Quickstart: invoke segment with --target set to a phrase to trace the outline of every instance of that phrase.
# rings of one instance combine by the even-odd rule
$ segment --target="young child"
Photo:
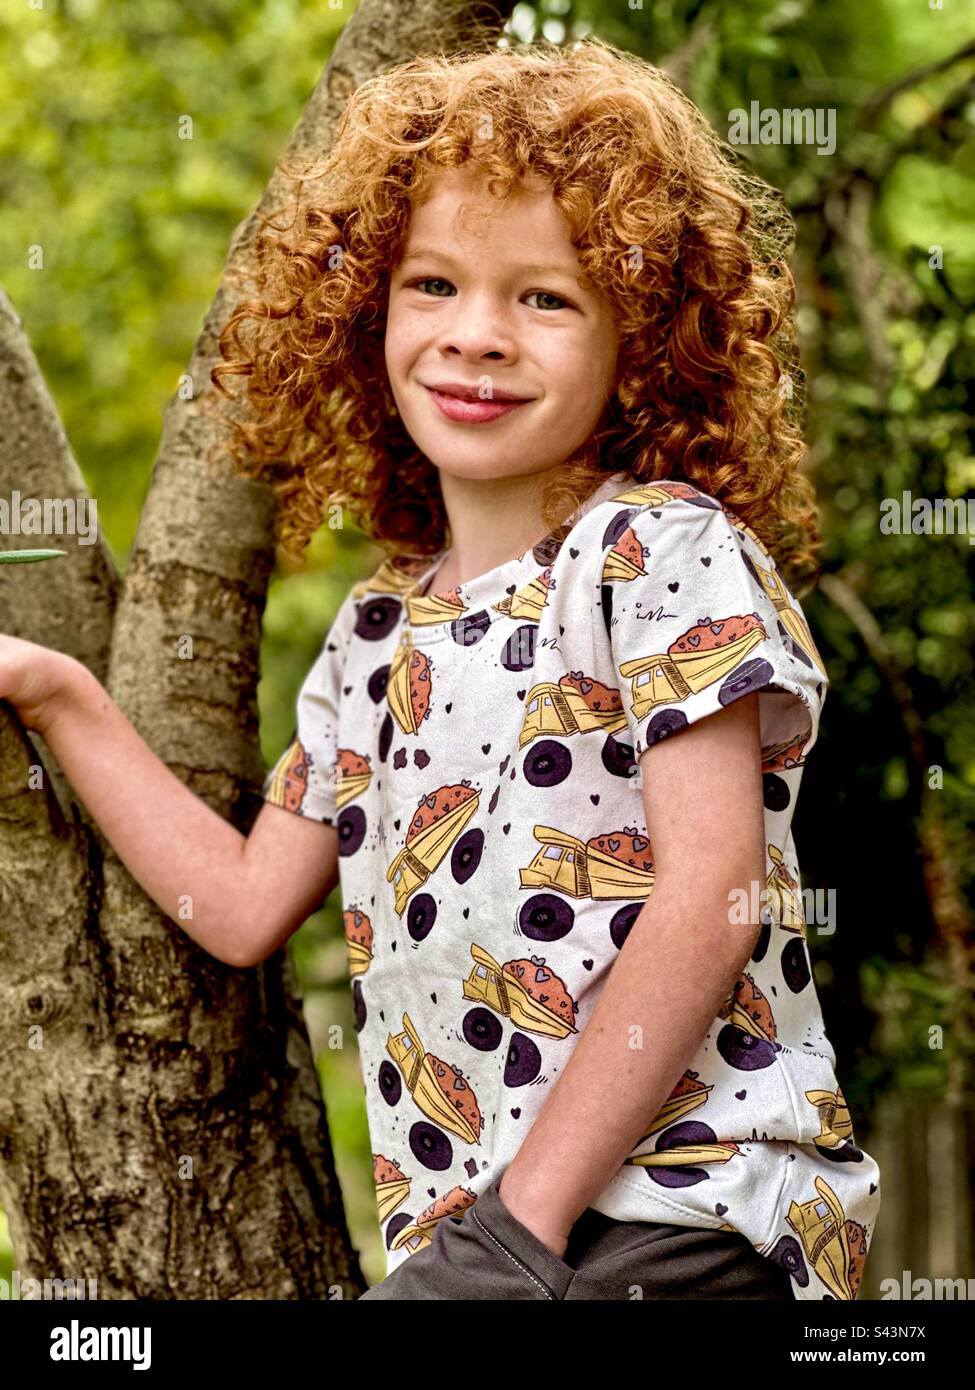
[[[387,556],[343,601],[299,696],[295,737],[265,781],[266,804],[246,843],[171,777],[101,693],[98,718],[159,793],[157,820],[208,868],[212,909],[183,927],[223,960],[250,965],[276,950],[339,878],[388,1276],[365,1298],[564,1299],[659,1298],[855,1299],[880,1203],[878,1166],[855,1142],[812,977],[791,819],[829,680],[792,587],[816,562],[816,513],[780,365],[792,286],[786,269],[763,261],[749,206],[756,193],[696,109],[659,71],[592,38],[580,44],[420,58],[369,81],[353,95],[313,197],[262,304],[242,304],[225,327],[214,377],[246,374],[251,408],[237,465],[279,488],[282,544],[300,554],[330,500],[347,504]],[[185,883],[148,827],[134,831],[95,786],[77,742],[95,724],[91,677],[25,657],[24,645],[0,638],[0,693],[36,722],[131,871],[171,916]],[[217,890],[229,893],[241,916],[218,910]]]

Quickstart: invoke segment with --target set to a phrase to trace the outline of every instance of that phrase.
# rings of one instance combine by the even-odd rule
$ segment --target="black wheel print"
[[[644,905],[642,901],[624,905],[614,913],[609,925],[610,937],[617,949],[621,949],[627,938],[632,927]]]
[[[841,1145],[831,1149],[823,1147],[817,1151],[829,1160],[836,1163],[858,1163],[863,1161],[863,1152],[851,1141],[847,1141]]]
[[[472,615],[466,615],[452,622],[450,626],[450,634],[454,642],[458,645],[466,647],[474,645],[480,642],[489,630],[491,620],[488,613],[482,610]]]
[[[356,853],[363,843],[366,831],[366,815],[359,806],[351,806],[344,809],[340,814],[338,824],[339,850],[340,856],[350,856]]]
[[[760,932],[751,956],[751,960],[757,963],[763,960],[767,952],[770,943],[772,926],[769,909],[765,908],[762,913]]]
[[[777,624],[779,633],[786,648],[790,655],[810,669],[813,669],[813,661],[803,648],[787,630],[779,619]]]
[[[378,1085],[379,1091],[386,1103],[392,1107],[398,1105],[402,1092],[402,1081],[401,1074],[396,1066],[388,1059],[384,1059],[379,1068],[378,1077]]]
[[[515,1088],[529,1084],[538,1076],[541,1070],[541,1054],[533,1040],[516,1031],[510,1039],[504,1075],[504,1086]]]
[[[423,941],[431,930],[437,918],[438,909],[436,901],[430,893],[421,893],[414,897],[410,903],[407,915],[407,928],[411,939],[417,942]]]
[[[810,972],[808,956],[802,937],[792,937],[783,948],[781,959],[781,967],[784,980],[792,994],[799,994],[810,982]]]
[[[751,1071],[760,1070],[772,1065],[776,1061],[777,1049],[771,1041],[755,1036],[732,1024],[726,1024],[718,1035],[716,1046],[719,1054],[729,1066],[741,1071]]]
[[[388,664],[378,668],[371,674],[367,683],[368,694],[375,704],[380,704],[385,699],[390,668]]]
[[[511,635],[503,648],[499,659],[503,668],[514,673],[525,671],[534,665],[535,653],[535,641],[537,633],[537,624],[522,624]]]
[[[745,695],[762,689],[768,686],[773,677],[773,669],[770,663],[763,658],[754,658],[747,661],[726,678],[719,689],[718,698],[720,704],[725,707]]]
[[[710,510],[720,510],[720,503],[713,499],[700,494],[696,496],[682,499],[694,505]]]
[[[741,552],[741,558],[752,579],[763,595],[766,591],[756,570],[753,561],[744,549]]]
[[[394,734],[394,726],[391,714],[387,712],[380,729],[378,744],[378,755],[380,762],[386,763]]]
[[[561,784],[568,776],[572,767],[572,757],[567,747],[553,740],[542,740],[531,745],[524,759],[523,770],[525,778],[529,785],[537,787],[551,787]]]
[[[451,854],[451,870],[454,880],[459,884],[464,884],[473,876],[479,866],[483,852],[484,832],[478,828],[473,828],[465,832],[456,843]]]
[[[716,1143],[716,1133],[707,1125],[694,1121],[687,1121],[671,1127],[662,1134],[655,1145],[655,1152],[661,1153],[674,1148]],[[659,1168],[649,1167],[644,1170],[649,1178],[660,1186],[673,1189],[692,1186],[709,1179],[709,1175],[705,1167],[682,1166],[673,1168]]]
[[[674,709],[666,709],[659,712],[650,719],[646,728],[646,747],[652,746],[663,739],[677,733],[687,727],[688,721],[686,716],[682,711]]]
[[[773,773],[765,773],[763,777],[763,799],[765,808],[772,812],[781,812],[789,806],[791,799],[791,793],[787,782],[780,775]]]
[[[402,605],[398,600],[390,596],[378,596],[366,600],[358,606],[354,631],[356,636],[371,641],[383,640],[394,629],[402,613]]]
[[[476,1006],[465,1015],[462,1027],[463,1036],[470,1046],[481,1052],[495,1051],[502,1041],[503,1028],[499,1019],[490,1009]]]
[[[409,1134],[410,1149],[416,1159],[426,1168],[435,1171],[443,1171],[451,1166],[453,1154],[453,1146],[445,1133],[438,1127],[426,1121],[414,1123]]]
[[[602,538],[602,549],[614,547],[629,526],[632,518],[636,513],[637,508],[627,508],[616,513],[607,526]]]
[[[613,612],[613,584],[603,584],[601,587],[601,606],[604,624],[607,635],[608,637],[611,631]]]
[[[543,893],[534,895],[520,906],[518,913],[518,926],[523,935],[534,941],[549,942],[560,940],[568,934],[574,923],[574,911],[568,903],[555,895]]]
[[[400,1231],[413,1224],[414,1218],[408,1214],[398,1212],[390,1218],[386,1226],[384,1236],[387,1250],[391,1250],[395,1238]]]
[[[604,742],[601,754],[601,759],[604,767],[610,775],[628,779],[635,777],[637,770],[637,766],[632,745],[609,734]]]
[[[351,984],[353,998],[354,1026],[356,1033],[361,1032],[367,1018],[367,1010],[361,980],[354,977]]]
[[[803,1259],[798,1241],[793,1236],[782,1235],[767,1257],[785,1270],[801,1287],[808,1287],[809,1275]]]

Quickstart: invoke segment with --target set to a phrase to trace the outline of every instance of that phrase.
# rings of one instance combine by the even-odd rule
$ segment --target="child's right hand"
[[[71,677],[79,664],[72,658],[36,643],[0,634],[0,699],[8,701],[14,708],[25,727],[43,735],[59,703],[67,691]]]

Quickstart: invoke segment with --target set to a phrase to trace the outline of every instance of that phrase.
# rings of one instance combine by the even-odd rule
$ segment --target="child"
[[[787,579],[815,563],[815,510],[778,365],[792,286],[785,268],[764,264],[747,214],[754,192],[693,106],[657,71],[593,38],[581,44],[422,58],[370,80],[352,96],[324,174],[266,302],[241,305],[222,333],[223,374],[249,376],[244,471],[277,479],[284,547],[299,554],[331,498],[348,504],[387,556],[345,599],[298,697],[296,736],[265,781],[266,805],[244,850],[251,907],[235,940],[225,918],[181,925],[223,959],[250,964],[276,950],[339,876],[388,1274],[365,1298],[557,1299],[666,1298],[855,1299],[880,1202],[878,1165],[856,1145],[811,975],[791,822],[805,759],[815,743],[828,677]],[[62,763],[71,760],[71,701],[58,684],[24,698]],[[120,820],[106,830],[129,867],[171,913],[170,886]],[[193,827],[224,866],[231,841],[195,811]],[[0,646],[0,692],[18,704],[13,655]],[[293,466],[283,479],[269,470],[282,452]],[[245,319],[258,323],[252,346],[239,337]]]

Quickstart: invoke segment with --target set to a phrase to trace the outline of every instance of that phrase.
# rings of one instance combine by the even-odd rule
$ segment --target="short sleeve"
[[[828,676],[798,601],[790,594],[768,550],[754,533],[713,498],[698,492],[693,498],[675,497],[659,504],[620,509],[607,535],[613,544],[604,552],[601,590],[604,614],[622,701],[637,759],[645,749],[752,693],[758,692],[764,762],[776,757],[784,767],[798,765],[814,744]]]
[[[321,651],[306,676],[297,699],[295,732],[289,745],[265,778],[262,795],[267,802],[299,815],[331,825],[338,821],[336,804],[339,718],[339,707],[346,642],[344,636],[346,609],[344,604],[329,630]]]

